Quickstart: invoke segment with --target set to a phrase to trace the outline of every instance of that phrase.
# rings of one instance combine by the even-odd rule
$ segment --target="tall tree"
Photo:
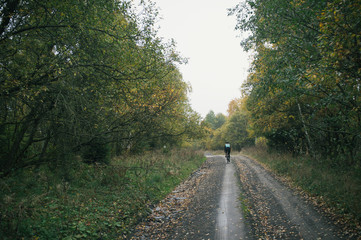
[[[46,2],[5,0],[0,11],[0,109],[0,154],[2,174],[10,173],[11,169],[51,161],[57,164],[66,164],[66,159],[71,159],[73,154],[86,151],[94,146],[99,146],[99,151],[103,152],[115,145],[111,152],[119,154],[136,142],[143,141],[149,132],[153,131],[152,138],[165,136],[177,138],[183,134],[193,134],[190,126],[198,126],[199,118],[189,107],[186,96],[188,89],[175,65],[184,61],[175,51],[173,42],[165,43],[158,37],[154,27],[157,17],[157,12],[152,4],[142,1],[143,14],[138,14],[130,1],[101,0],[83,1],[65,0],[51,0]]]
[[[223,126],[223,125],[226,121],[226,117],[221,113],[219,113],[216,115],[212,109],[206,116],[204,120],[210,127],[211,129],[215,130]]]
[[[289,145],[288,150],[299,152],[306,151],[311,152],[315,151],[333,159],[342,156],[347,158],[346,164],[355,164],[360,150],[361,131],[359,90],[360,86],[360,62],[358,50],[361,44],[359,31],[360,23],[356,17],[360,10],[360,1],[351,0],[330,2],[309,0],[305,1],[298,0],[290,1],[281,0],[271,1],[248,0],[233,9],[231,13],[236,14],[239,20],[237,28],[242,31],[249,31],[251,35],[241,43],[245,48],[255,50],[256,54],[251,73],[244,87],[245,93],[249,95],[248,100],[248,106],[252,114],[252,121],[259,135],[265,135],[277,146],[284,146]]]

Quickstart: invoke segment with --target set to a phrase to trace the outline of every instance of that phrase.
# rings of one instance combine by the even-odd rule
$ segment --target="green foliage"
[[[97,0],[91,2],[68,0],[64,1],[52,0],[43,2],[35,1],[12,1],[4,0],[2,4],[0,32],[0,109],[1,175],[6,175],[15,169],[38,165],[82,152],[86,160],[107,162],[108,150],[114,155],[124,154],[127,150],[143,151],[150,148],[160,148],[166,143],[170,145],[179,145],[188,137],[196,137],[199,133],[200,116],[189,107],[187,96],[189,88],[182,78],[177,66],[185,61],[176,53],[174,42],[163,42],[157,35],[154,25],[158,17],[153,4],[143,0],[138,7],[142,15],[129,1]]]
[[[264,137],[258,137],[257,139],[256,137],[255,143],[255,147],[263,149],[266,149],[267,147],[267,139]]]
[[[237,151],[241,151],[242,148],[246,146],[250,146],[254,144],[254,138],[250,136],[249,132],[248,131],[249,126],[248,123],[248,116],[240,111],[238,111],[234,113],[228,118],[224,133],[225,139],[231,143],[232,143],[232,149]]]
[[[210,128],[214,130],[218,129],[222,127],[226,121],[226,116],[225,116],[221,113],[217,113],[219,114],[215,115],[214,111],[211,110],[206,116],[204,120],[205,124],[209,126]]]
[[[110,150],[109,146],[106,141],[106,139],[98,138],[94,138],[91,142],[87,144],[87,146],[82,148],[82,159],[87,163],[103,163],[108,164],[110,161]]]
[[[228,117],[224,117],[225,121],[223,125],[215,130],[209,129],[209,134],[205,141],[205,146],[207,149],[218,150],[223,150],[226,141],[230,142],[233,150],[236,151],[240,151],[243,147],[248,146],[254,145],[254,138],[252,135],[249,124],[249,118],[248,113],[244,106],[244,99],[234,99],[230,104],[228,109],[229,115]],[[212,110],[207,116],[204,121],[207,124],[214,115]]]
[[[309,153],[313,156],[321,156],[339,165],[356,165],[361,163],[359,158],[361,142],[360,60],[360,54],[356,53],[360,48],[361,42],[359,29],[360,25],[357,19],[361,8],[360,1],[326,1],[302,0],[286,1],[282,0],[270,1],[248,0],[233,9],[230,13],[236,15],[238,19],[237,28],[242,31],[250,31],[249,37],[243,40],[242,45],[247,50],[251,49],[256,52],[250,74],[243,88],[244,93],[247,98],[247,107],[250,112],[250,123],[256,136],[267,136],[269,146],[277,150],[289,151],[296,154],[303,153]]]
[[[77,161],[76,171],[67,173],[71,175],[66,181],[61,173],[46,166],[38,168],[29,168],[18,171],[14,175],[1,179],[0,186],[0,210],[1,214],[0,231],[0,239],[112,239],[125,238],[137,222],[145,217],[150,211],[149,207],[161,199],[204,162],[203,154],[188,150],[174,150],[166,154],[152,152],[142,155],[115,159],[108,165],[90,165]]]

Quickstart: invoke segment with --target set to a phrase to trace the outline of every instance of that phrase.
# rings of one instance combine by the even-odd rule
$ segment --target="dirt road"
[[[153,213],[144,223],[140,224],[132,239],[215,239],[220,240],[247,239],[350,239],[337,234],[337,229],[331,222],[292,190],[277,180],[266,170],[249,158],[233,155],[231,164],[226,164],[223,156],[207,156],[207,161],[204,166],[192,175],[186,182],[181,185],[158,206],[154,207]]]

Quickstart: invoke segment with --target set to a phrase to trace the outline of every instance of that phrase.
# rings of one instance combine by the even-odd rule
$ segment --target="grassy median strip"
[[[290,154],[270,153],[260,148],[254,147],[243,150],[242,153],[256,159],[269,167],[273,171],[279,175],[284,176],[291,180],[293,183],[312,195],[317,197],[319,204],[326,204],[327,207],[332,209],[332,212],[343,215],[350,224],[359,225],[361,221],[361,167],[334,166],[330,165],[326,160],[322,161],[320,158],[316,160],[306,156],[302,156],[294,157]]]
[[[175,150],[167,153],[152,152],[142,155],[123,158],[114,158],[110,165],[88,165],[78,161],[67,167],[66,171],[48,166],[24,169],[19,171],[7,178],[1,179],[0,186],[0,239],[122,239],[126,237],[134,225],[148,214],[150,210],[150,206],[163,198],[192,172],[199,167],[205,160],[204,153],[187,150]]]

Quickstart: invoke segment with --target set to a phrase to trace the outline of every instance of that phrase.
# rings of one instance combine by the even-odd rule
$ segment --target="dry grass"
[[[299,187],[315,199],[314,202],[317,202],[326,207],[328,212],[332,213],[346,220],[348,225],[351,225],[356,228],[360,227],[361,217],[361,172],[359,168],[353,167],[339,167],[331,166],[325,161],[315,160],[305,156],[294,157],[290,154],[270,153],[263,148],[252,147],[243,150],[242,154],[250,156],[265,165],[278,175],[289,179],[293,185]]]

